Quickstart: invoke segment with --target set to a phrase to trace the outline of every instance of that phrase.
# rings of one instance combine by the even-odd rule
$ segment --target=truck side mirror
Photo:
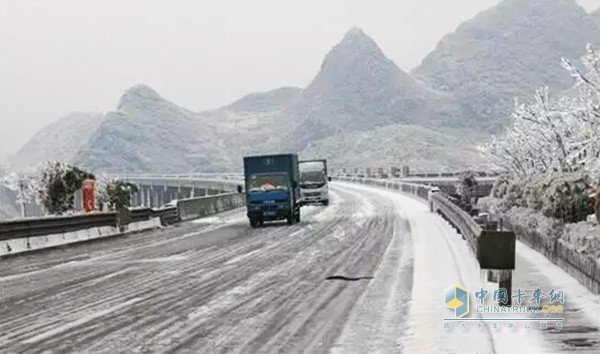
[[[328,177],[328,181],[331,182],[332,181],[332,177]]]
[[[237,188],[237,193],[240,193],[240,195],[243,191],[243,187],[240,185],[238,185]]]

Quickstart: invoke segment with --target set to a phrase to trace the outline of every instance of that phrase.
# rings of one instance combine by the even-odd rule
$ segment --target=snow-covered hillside
[[[440,171],[444,170],[453,171],[470,168],[485,170],[491,166],[467,140],[451,135],[447,135],[414,125],[393,124],[366,131],[343,132],[324,139],[309,143],[306,149],[302,151],[302,156],[308,158],[327,158],[333,168],[374,167],[385,167],[407,165],[416,170],[425,171]]]
[[[294,125],[294,130],[283,138],[282,145],[295,149],[303,149],[309,142],[336,134],[340,131],[363,131],[393,123],[406,123],[423,124],[434,118],[434,111],[428,104],[427,90],[419,85],[407,74],[401,70],[383,54],[375,41],[358,28],[352,28],[345,35],[341,42],[335,46],[325,57],[318,74],[303,92],[300,100],[283,112],[282,118]]]
[[[193,112],[178,106],[164,99],[157,93],[146,85],[141,84],[128,89],[121,98],[116,111],[108,113],[104,121],[91,137],[86,145],[82,147],[73,160],[75,164],[94,170],[122,172],[141,171],[186,171],[222,162],[228,157],[218,152],[222,150],[221,140],[215,135],[215,129],[212,122]]]
[[[574,61],[584,55],[586,42],[597,42],[600,38],[600,29],[592,17],[574,0],[504,0],[497,6],[460,25],[456,31],[444,37],[437,46],[412,73],[414,77],[435,89],[453,94],[462,105],[465,114],[462,120],[447,122],[452,125],[466,127],[473,126],[481,130],[498,131],[505,126],[512,111],[514,99],[526,97],[536,88],[545,85],[556,91],[567,89],[573,82],[564,74],[559,62],[563,56]]]
[[[34,135],[15,155],[8,157],[7,161],[7,165],[23,170],[35,170],[40,163],[50,160],[63,161],[71,161],[79,150],[85,145],[92,134],[94,134],[104,119],[104,115],[99,113],[79,112],[74,112],[50,124]]]

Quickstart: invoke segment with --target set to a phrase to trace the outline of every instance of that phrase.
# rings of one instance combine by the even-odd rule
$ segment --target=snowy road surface
[[[383,190],[344,183],[334,183],[330,207],[307,207],[302,209],[302,223],[291,226],[284,224],[256,229],[250,228],[242,209],[170,228],[0,260],[0,353],[267,353],[486,353],[567,352],[571,349],[547,338],[552,334],[518,329],[514,332],[470,329],[464,332],[443,329],[443,319],[453,315],[443,304],[443,290],[454,283],[472,289],[494,285],[483,283],[464,242],[443,220],[429,212],[424,204],[409,197]],[[525,268],[537,269],[526,259],[520,259]],[[596,297],[588,294],[590,307]]]

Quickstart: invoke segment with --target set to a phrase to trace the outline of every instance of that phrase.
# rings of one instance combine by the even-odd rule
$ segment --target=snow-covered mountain
[[[15,155],[8,157],[7,161],[7,165],[23,170],[35,169],[40,164],[48,160],[67,161],[71,161],[75,155],[87,142],[90,137],[98,128],[104,119],[104,115],[99,113],[79,112],[74,112],[50,124],[42,129],[31,138]]]
[[[360,29],[354,27],[346,33],[341,42],[332,48],[323,61],[320,71],[309,85],[304,90],[299,101],[282,112],[281,120],[294,127],[293,131],[285,136],[281,144],[292,149],[302,149],[311,141],[328,137],[341,131],[367,130],[393,123],[409,123],[422,124],[434,118],[434,111],[428,104],[428,92],[384,55],[376,43]]]
[[[93,170],[103,170],[111,172],[188,171],[225,159],[218,152],[221,146],[210,121],[203,119],[201,115],[178,106],[164,99],[148,86],[141,84],[128,89],[121,98],[116,111],[109,112],[106,118],[74,158],[74,163]]]
[[[505,0],[499,5],[476,16],[442,39],[435,50],[409,76],[383,54],[375,41],[358,28],[350,29],[325,57],[318,73],[305,89],[286,87],[266,92],[250,94],[229,105],[213,111],[198,113],[190,111],[166,100],[148,86],[138,85],[126,91],[114,112],[110,112],[70,161],[95,170],[144,172],[238,170],[243,155],[282,152],[298,152],[303,157],[327,157],[332,166],[408,164],[424,169],[475,167],[486,164],[473,147],[482,137],[505,126],[515,97],[528,98],[536,87],[547,85],[556,90],[563,90],[573,83],[560,66],[561,57],[577,60],[585,52],[585,43],[600,38],[600,27],[595,21],[599,12],[590,15],[573,0]]]
[[[533,90],[546,84],[553,90],[567,89],[572,83],[561,67],[561,56],[575,61],[584,54],[586,42],[600,40],[600,29],[592,17],[574,0],[505,0],[497,6],[460,25],[456,31],[444,37],[437,46],[412,73],[415,78],[436,90],[453,94],[462,106],[464,114],[461,120],[448,123],[458,127],[474,126],[480,130],[497,131],[505,125],[512,109],[515,97],[528,98]]]
[[[230,157],[232,164],[230,168],[239,169],[239,162],[244,155],[259,153],[275,152],[279,142],[279,137],[289,131],[289,124],[283,113],[286,108],[297,103],[301,95],[302,89],[297,88],[285,87],[266,92],[250,94],[231,104],[214,111],[200,113],[203,118],[214,123],[216,128],[216,135],[220,137],[225,148],[222,152]]]
[[[295,87],[283,87],[281,88],[272,90],[267,92],[253,93],[247,95],[227,106],[221,109],[222,110],[240,113],[246,112],[255,114],[263,112],[277,112],[296,102],[301,97],[302,89]]]

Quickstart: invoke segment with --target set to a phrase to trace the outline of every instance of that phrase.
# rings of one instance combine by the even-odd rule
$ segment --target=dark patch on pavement
[[[373,277],[372,276],[356,277],[350,277],[338,275],[333,275],[335,276],[330,276],[325,279],[328,280],[336,280],[353,281],[364,280],[373,279]]]
[[[584,348],[597,347],[599,343],[598,342],[598,341],[587,338],[574,338],[570,339],[566,339],[562,342],[567,346],[571,348]]]

